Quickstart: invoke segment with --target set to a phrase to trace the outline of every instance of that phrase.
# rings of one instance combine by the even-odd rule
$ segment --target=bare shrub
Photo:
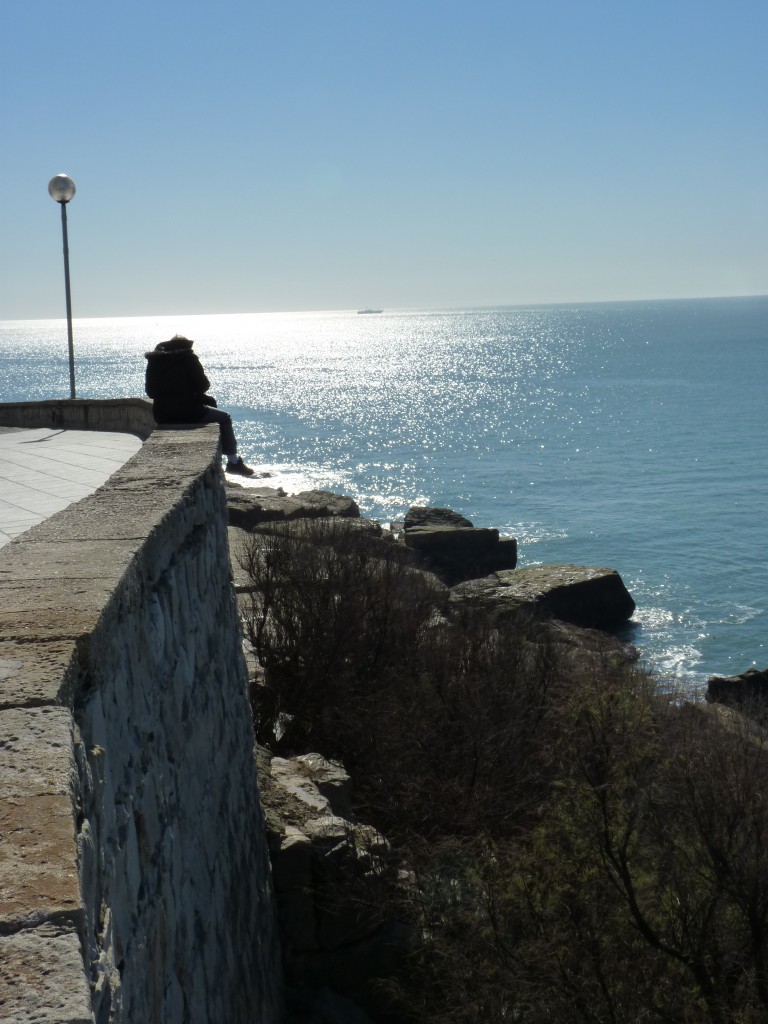
[[[666,1020],[748,1022],[766,1020],[768,873],[766,835],[768,824],[768,752],[763,738],[745,723],[727,729],[699,709],[662,700],[649,680],[637,675],[620,679],[586,679],[563,708],[560,780],[538,828],[526,839],[520,858],[497,875],[495,909],[505,937],[520,935],[518,981],[530,998],[526,1019],[605,1021]]]
[[[550,727],[550,693],[563,683],[548,646],[528,642],[525,629],[500,633],[479,619],[433,627],[413,654],[410,676],[400,675],[391,689],[381,695],[375,713],[378,747],[361,792],[367,803],[382,817],[381,827],[399,832],[410,830],[421,836],[506,835],[518,829],[546,791],[548,752],[544,737]]]
[[[242,560],[255,585],[246,624],[247,635],[265,672],[265,684],[256,695],[255,710],[260,737],[289,754],[311,746],[344,762],[355,777],[358,802],[379,828],[447,835],[510,832],[541,795],[541,732],[546,726],[551,687],[559,685],[560,669],[549,644],[532,640],[532,625],[522,619],[518,628],[499,632],[477,615],[450,622],[442,616],[446,591],[431,575],[409,567],[399,547],[372,542],[371,538],[337,523],[313,521],[298,530],[279,529],[254,538]]]
[[[390,837],[404,867],[402,886],[374,897],[406,917],[421,941],[388,985],[402,1019],[439,1024],[489,1024],[514,1020],[532,1024],[636,1024],[640,1021],[747,1024],[768,1019],[768,747],[761,727],[733,713],[684,704],[661,692],[648,674],[606,657],[563,654],[539,624],[521,619],[499,632],[478,615],[446,618],[443,587],[405,564],[399,551],[343,526],[315,522],[301,528],[274,530],[253,540],[245,560],[255,586],[246,631],[266,674],[254,705],[259,734],[290,754],[310,748],[344,761],[354,778],[359,815]]]
[[[328,743],[331,757],[336,727],[343,728],[343,718],[351,719],[359,732],[368,695],[404,661],[403,652],[414,649],[444,590],[433,577],[409,568],[395,544],[377,543],[375,539],[339,520],[303,520],[291,526],[279,526],[251,537],[241,557],[241,564],[254,583],[245,623],[247,637],[265,673],[266,685],[255,697],[256,729],[262,739],[289,753],[300,752],[310,740]]]
[[[550,764],[541,759],[550,789],[519,831],[497,836],[479,835],[410,845],[408,853],[416,875],[412,911],[422,922],[424,943],[413,959],[406,985],[413,1020],[436,1022],[522,1021],[630,1024],[641,1020],[753,1024],[766,1019],[766,928],[768,904],[768,751],[763,734],[738,716],[727,721],[659,695],[651,679],[638,672],[613,670],[574,676],[550,712],[559,722],[546,738],[557,736]]]

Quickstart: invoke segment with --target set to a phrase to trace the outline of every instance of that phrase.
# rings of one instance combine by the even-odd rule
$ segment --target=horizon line
[[[668,302],[688,302],[768,298],[768,293],[751,293],[745,294],[696,295],[613,299],[590,299],[501,303],[492,303],[477,305],[442,306],[438,305],[424,306],[402,306],[382,307],[380,315],[391,313],[462,312],[475,312],[485,310],[521,309],[572,306],[615,305]],[[357,307],[327,307],[323,308],[302,308],[265,310],[190,312],[156,312],[141,314],[108,314],[75,316],[72,321],[123,319],[135,319],[197,317],[295,315],[344,314],[359,314]],[[65,316],[17,317],[1,320],[0,323],[51,322],[67,321]]]

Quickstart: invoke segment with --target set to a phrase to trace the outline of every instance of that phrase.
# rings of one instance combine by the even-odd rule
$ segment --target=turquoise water
[[[768,591],[766,576],[768,477],[764,463],[768,430],[764,392],[768,369],[768,297],[452,311],[396,311],[362,317],[353,312],[128,318],[75,321],[78,397],[104,397],[143,393],[144,350],[177,332],[193,337],[219,403],[233,414],[243,456],[291,491],[318,486],[353,494],[366,514],[385,521],[402,516],[409,505],[427,503],[455,508],[479,526],[493,526],[518,537],[521,563],[564,562],[611,566],[620,572],[639,606],[629,634],[651,665],[696,687],[712,674],[733,674],[754,665],[765,668]],[[66,332],[60,320],[0,323],[0,397],[5,401],[68,396]]]

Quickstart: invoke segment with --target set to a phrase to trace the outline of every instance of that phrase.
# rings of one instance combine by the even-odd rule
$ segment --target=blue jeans
[[[230,415],[224,411],[216,408],[206,407],[201,418],[201,422],[210,423],[218,422],[220,429],[222,450],[225,456],[235,456],[237,453],[237,444]]]

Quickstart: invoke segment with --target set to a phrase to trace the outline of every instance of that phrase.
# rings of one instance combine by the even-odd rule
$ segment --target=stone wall
[[[270,1024],[280,1019],[280,973],[267,852],[258,795],[245,673],[227,552],[226,509],[216,426],[192,430],[155,432],[137,455],[94,494],[27,532],[0,552],[0,1022],[128,1022]]]
[[[151,401],[139,397],[128,399],[84,400],[53,400],[36,402],[0,403],[0,426],[9,426],[23,428],[83,429],[136,434],[144,440],[155,430]]]

